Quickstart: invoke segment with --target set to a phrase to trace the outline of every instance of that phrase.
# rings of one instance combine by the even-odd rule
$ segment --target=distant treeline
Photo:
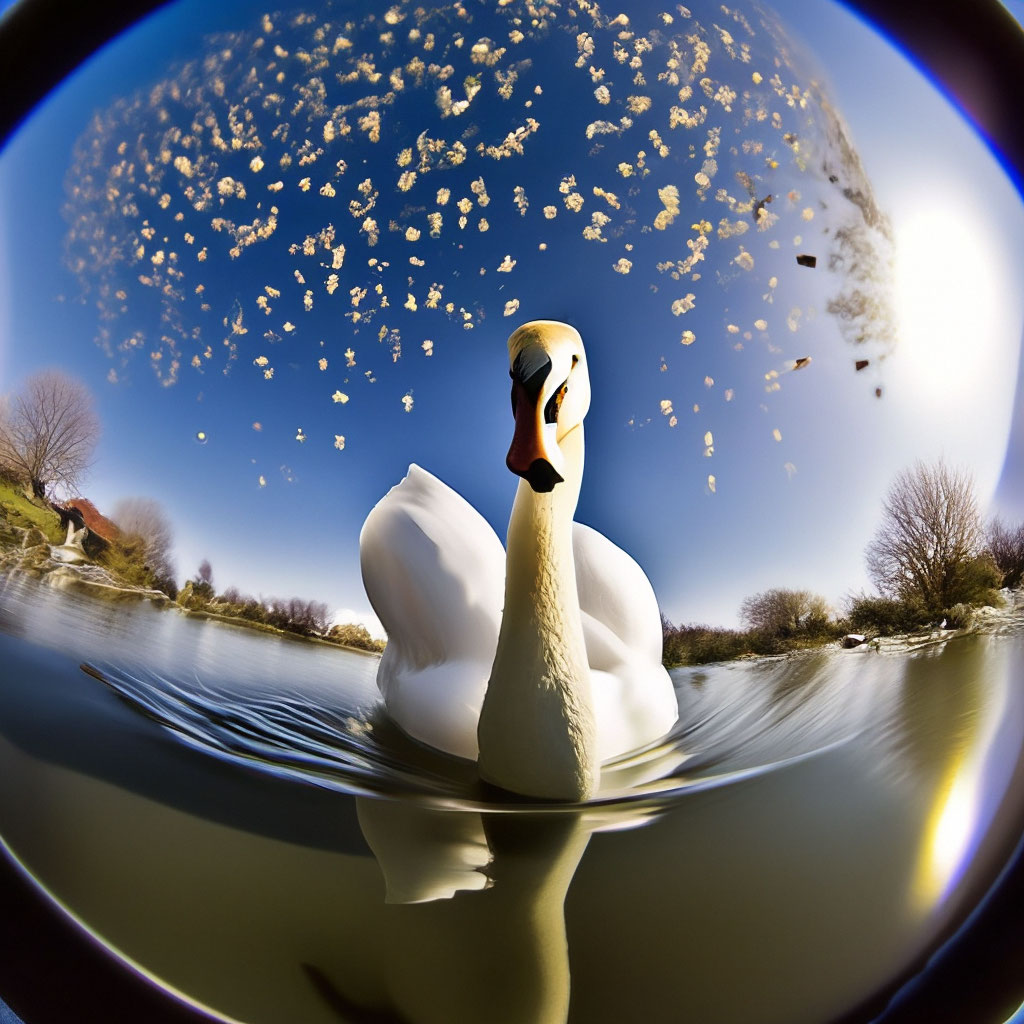
[[[307,637],[313,637],[350,647],[376,652],[384,650],[384,642],[373,638],[364,626],[351,623],[331,625],[328,606],[323,602],[298,598],[256,598],[242,593],[235,587],[228,587],[221,594],[216,593],[212,581],[210,562],[203,560],[195,577],[187,582],[177,595],[177,602],[187,608],[225,616]]]
[[[663,659],[666,665],[699,664],[749,655],[768,655],[832,642],[850,633],[874,637],[938,627],[969,628],[977,606],[1000,603],[999,587],[1017,589],[1024,581],[1024,523],[1009,526],[997,518],[984,525],[970,474],[939,462],[916,464],[897,475],[883,501],[878,529],[865,551],[868,573],[878,592],[847,597],[843,613],[836,613],[821,596],[806,591],[775,588],[746,599],[740,608],[741,629],[663,622]],[[354,624],[331,625],[324,602],[246,596],[233,586],[218,594],[213,584],[210,562],[203,560],[195,576],[179,588],[171,555],[173,529],[158,503],[148,498],[129,498],[117,503],[109,521],[80,499],[91,534],[85,539],[85,552],[118,579],[130,585],[159,589],[183,606],[275,629],[371,651],[382,651],[384,642],[373,639],[365,627]],[[17,403],[18,416],[0,422],[0,515],[9,523],[40,529],[53,544],[62,541],[69,505],[54,505],[45,494],[55,480],[70,489],[82,468],[69,454],[56,468],[44,459],[31,462],[32,446],[16,447],[15,442],[23,433],[50,451],[29,427],[50,422],[33,414],[52,406],[82,413],[82,433],[93,444],[87,398],[78,382],[48,372],[32,379]]]
[[[666,666],[703,664],[746,656],[779,654],[788,651],[817,646],[837,640],[848,631],[846,622],[833,616],[824,598],[809,592],[777,588],[746,598],[739,613],[745,628],[739,630],[702,624],[674,625],[663,616],[663,660]]]
[[[241,593],[237,587],[229,587],[218,594],[214,588],[210,563],[204,559],[194,577],[178,588],[169,555],[170,527],[158,506],[147,499],[130,499],[120,503],[115,510],[116,521],[103,519],[110,529],[109,540],[93,532],[85,540],[85,553],[123,585],[162,591],[183,607],[250,623],[253,627],[283,631],[372,652],[382,652],[385,642],[372,637],[364,626],[352,623],[331,624],[327,603],[299,598],[257,598]],[[58,509],[64,509],[32,495],[22,480],[0,467],[0,524],[27,530],[38,530],[51,545],[62,544],[66,533]],[[0,548],[20,544],[20,537],[14,530],[0,530]]]
[[[771,655],[830,643],[850,634],[873,638],[937,628],[962,629],[972,626],[976,607],[1001,603],[999,588],[1018,589],[1024,581],[1024,523],[1011,526],[996,517],[983,526],[970,477],[941,463],[918,464],[897,476],[884,501],[881,524],[865,552],[869,574],[881,593],[848,596],[843,614],[834,612],[823,597],[806,591],[775,588],[745,599],[740,609],[741,630],[698,624],[674,625],[663,617],[663,659],[666,666],[702,664],[750,655]]]

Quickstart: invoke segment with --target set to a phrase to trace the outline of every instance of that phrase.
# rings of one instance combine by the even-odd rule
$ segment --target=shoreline
[[[188,608],[161,591],[122,583],[103,567],[91,562],[73,566],[52,558],[50,543],[38,529],[26,528],[7,522],[6,526],[21,543],[0,548],[0,573],[23,574],[51,587],[80,593],[98,600],[118,602],[144,600],[161,609],[172,609],[189,617],[287,639],[314,643],[378,659],[382,653],[335,642],[325,637],[297,633],[268,624],[203,608]],[[943,629],[870,637],[854,647],[843,648],[841,638],[798,646],[777,653],[761,654],[751,652],[713,661],[665,665],[669,671],[736,662],[781,661],[824,651],[851,654],[870,652],[884,655],[908,653],[946,643],[953,639],[976,634],[994,634],[1007,625],[1024,626],[1024,592],[1024,588],[1013,591],[1002,590],[1003,607],[982,606],[974,610],[975,621],[969,626],[951,630]]]
[[[976,621],[969,626],[957,629],[934,629],[927,631],[871,637],[854,647],[844,648],[840,639],[802,646],[772,654],[747,653],[715,661],[695,663],[678,663],[666,667],[667,671],[698,669],[713,665],[725,665],[733,663],[770,662],[789,660],[823,652],[846,656],[853,655],[878,654],[885,656],[908,654],[974,635],[997,635],[1006,627],[1024,628],[1024,588],[1001,591],[1005,604],[1001,607],[986,605],[974,609]]]
[[[191,618],[203,619],[222,624],[250,630],[286,639],[313,643],[362,655],[379,658],[381,653],[339,643],[323,637],[296,633],[268,624],[204,609],[187,608],[168,599],[171,608],[179,613]]]
[[[20,543],[0,548],[0,575],[23,576],[33,579],[46,586],[106,602],[146,601],[160,610],[171,610],[186,616],[265,634],[283,639],[314,643],[355,654],[379,658],[382,653],[335,642],[325,637],[305,635],[267,624],[210,610],[185,607],[162,591],[121,583],[107,570],[92,561],[75,566],[54,559],[50,551],[51,545],[41,531],[25,528],[5,523]]]

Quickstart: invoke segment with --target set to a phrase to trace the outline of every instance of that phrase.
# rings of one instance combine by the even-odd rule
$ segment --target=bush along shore
[[[117,531],[110,540],[87,536],[77,546],[82,556],[72,565],[59,556],[72,546],[67,545],[68,533],[56,508],[27,496],[18,484],[0,477],[0,574],[24,574],[61,589],[113,601],[145,600],[189,614],[273,634],[305,638],[368,653],[380,653],[386,644],[372,636],[364,626],[350,623],[329,624],[326,604],[295,598],[287,599],[246,597],[231,587],[218,596],[212,584],[212,573],[207,562],[201,565],[196,577],[179,589],[170,574],[155,571],[147,559],[147,545],[136,535]]]
[[[739,609],[740,630],[700,624],[675,625],[663,618],[663,661],[666,666],[694,665],[743,657],[774,656],[831,645],[880,649],[937,641],[1017,614],[1019,589],[1024,581],[1024,524],[1008,525],[996,517],[984,525],[969,474],[939,461],[914,465],[897,475],[883,501],[877,531],[864,552],[869,576],[879,592],[849,597],[838,614],[820,594],[776,587],[746,598]],[[24,473],[18,476],[0,462],[0,571],[15,569],[46,577],[49,584],[82,589],[110,598],[143,597],[200,615],[268,632],[292,635],[376,653],[385,647],[360,624],[331,624],[325,603],[300,599],[252,598],[233,587],[217,592],[210,563],[204,559],[194,576],[179,588],[171,558],[171,526],[157,502],[141,497],[119,502],[109,520],[84,498],[57,505],[45,499],[45,488]]]
[[[733,629],[696,624],[676,626],[663,618],[663,663],[669,668],[740,659],[781,656],[825,648],[854,648],[885,653],[911,650],[975,632],[996,632],[1005,628],[1024,624],[1024,589],[1005,589],[988,593],[989,603],[971,605],[959,602],[938,619],[932,618],[917,605],[879,597],[863,596],[850,600],[847,615],[804,624],[742,629]]]
[[[837,643],[849,649],[866,643],[880,650],[884,638],[899,638],[895,646],[910,646],[915,638],[949,637],[1004,615],[1015,616],[1018,602],[1013,594],[1024,578],[1024,524],[1009,526],[997,517],[984,524],[970,473],[939,460],[931,463],[918,462],[896,475],[883,499],[878,526],[864,553],[868,574],[879,593],[848,597],[844,613],[836,614],[821,596],[806,591],[775,588],[745,599],[740,608],[741,631],[701,625],[674,625],[663,619],[663,660],[667,666],[700,664],[746,656],[775,655]]]

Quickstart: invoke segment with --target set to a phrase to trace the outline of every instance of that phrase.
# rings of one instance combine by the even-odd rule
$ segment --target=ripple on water
[[[960,919],[1004,861],[1007,840],[1020,834],[1013,790],[1024,731],[1024,701],[1018,678],[1022,637],[980,636],[901,655],[837,651],[673,670],[682,723],[663,742],[604,766],[601,791],[584,807],[532,803],[481,788],[474,767],[411,742],[381,714],[373,659],[322,644],[290,641],[139,604],[114,607],[34,585],[0,590],[4,777],[15,781],[0,790],[3,840],[20,853],[27,870],[110,943],[150,964],[156,975],[241,1019],[287,1020],[309,993],[297,965],[315,962],[344,994],[372,969],[373,935],[381,934],[382,970],[395,967],[395,943],[405,942],[418,977],[425,950],[451,957],[431,978],[421,1005],[436,1007],[439,991],[462,1005],[468,977],[494,977],[487,950],[534,950],[540,938],[510,932],[529,904],[545,920],[544,947],[572,950],[572,995],[579,1020],[610,1022],[637,1015],[724,1021],[829,1019],[923,954]],[[529,979],[511,974],[501,1000],[536,996]],[[452,1013],[446,1019],[488,1019],[486,1013]],[[26,789],[47,797],[26,802]]]
[[[352,794],[421,802],[458,810],[518,811],[560,808],[494,790],[479,781],[473,764],[431,749],[409,738],[390,721],[379,704],[368,708],[345,707],[335,693],[327,698],[280,682],[272,689],[210,681],[195,674],[180,678],[143,668],[126,669],[110,663],[83,664],[84,671],[107,686],[132,709],[162,726],[180,741],[207,754],[297,782]],[[835,712],[833,686],[813,684],[831,659],[824,658],[809,666],[806,699],[791,706],[777,700],[767,688],[765,700],[751,700],[751,695],[721,687],[718,702],[693,700],[694,687],[684,674],[676,680],[682,704],[693,703],[676,728],[660,742],[604,764],[600,790],[589,803],[607,813],[641,814],[645,820],[658,807],[690,794],[755,776],[825,753],[846,742],[856,732]],[[728,673],[728,666],[715,666],[706,672]]]

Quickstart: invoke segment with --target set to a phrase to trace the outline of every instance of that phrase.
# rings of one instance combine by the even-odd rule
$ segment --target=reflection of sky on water
[[[483,800],[472,778],[401,738],[340,721],[367,715],[374,660],[310,644],[291,643],[153,609],[149,604],[111,607],[28,581],[13,582],[0,595],[0,647],[10,672],[0,722],[0,770],[19,785],[0,787],[0,832],[28,871],[103,941],[164,983],[242,1020],[336,1020],[310,982],[310,966],[351,1004],[399,1010],[408,1021],[496,1019],[478,1007],[501,1005],[509,1022],[563,1019],[571,975],[572,1020],[608,1022],[668,1015],[706,1022],[832,1020],[912,963],[961,920],[1018,835],[1017,795],[1009,789],[1024,733],[1018,678],[1020,634],[969,637],[903,655],[832,651],[785,659],[716,665],[674,672],[685,712],[684,760],[657,789],[644,782],[572,808]],[[145,714],[78,668],[98,656],[137,666],[139,632],[154,636],[147,696],[173,695],[156,674],[191,696],[192,732],[207,739],[197,754],[183,725]],[[348,746],[335,745],[332,785],[324,786],[311,743],[327,712]],[[270,720],[307,736],[284,751],[259,750]],[[232,736],[249,759],[208,756]]]
[[[576,323],[587,342],[597,397],[587,424],[590,454],[578,518],[601,529],[640,559],[671,619],[731,620],[744,595],[771,585],[809,586],[836,600],[863,583],[862,550],[875,525],[879,497],[894,472],[919,455],[970,463],[986,499],[996,484],[1008,429],[1012,376],[1021,320],[1012,282],[1020,258],[1019,201],[967,127],[900,58],[839,8],[782,4],[782,16],[823,67],[902,254],[895,309],[924,323],[893,354],[859,374],[825,306],[840,284],[824,259],[844,210],[836,190],[782,138],[791,128],[814,149],[815,129],[769,87],[772,42],[758,31],[750,64],[729,56],[724,38],[709,27],[711,93],[686,102],[710,108],[706,125],[669,128],[661,51],[615,57],[621,25],[594,32],[595,53],[576,69],[574,40],[505,42],[510,26],[490,17],[465,30],[466,46],[485,33],[511,51],[498,70],[540,48],[532,67],[519,66],[507,100],[482,89],[464,113],[443,117],[435,101],[442,84],[458,97],[470,71],[496,89],[489,65],[449,51],[458,73],[416,96],[409,77],[407,120],[396,129],[385,106],[379,145],[364,107],[346,116],[359,145],[345,148],[345,174],[326,173],[328,154],[302,167],[252,169],[250,151],[224,155],[200,233],[197,213],[175,223],[183,180],[153,194],[147,215],[168,234],[143,239],[144,259],[106,298],[114,360],[95,349],[96,307],[73,304],[76,286],[58,264],[63,161],[93,111],[114,99],[104,57],[93,61],[10,146],[2,162],[11,296],[4,379],[56,361],[83,375],[97,394],[106,431],[87,493],[103,507],[133,492],[158,498],[176,525],[181,575],[209,556],[218,586],[322,598],[334,605],[361,606],[355,537],[367,510],[415,459],[457,488],[502,532],[514,484],[501,462],[509,437],[503,338],[520,319],[555,315]],[[144,89],[200,43],[187,6],[164,12],[112,48]],[[167,380],[173,357],[138,276],[164,275],[187,262],[188,315],[173,330],[201,332],[167,389],[158,385],[149,363]],[[400,191],[424,156],[415,146],[422,126],[451,142],[474,116],[481,109],[465,168],[433,169]],[[712,195],[720,185],[741,204],[750,201],[736,169],[774,200],[763,208],[779,223],[758,232],[752,212],[731,212]],[[783,126],[745,120],[719,84],[778,107]],[[525,156],[476,157],[477,142],[497,144],[533,117],[541,128],[520,138]],[[243,223],[268,225],[274,215],[280,222],[268,240],[228,256]],[[259,12],[237,5],[217,10],[215,28],[260,28]],[[715,153],[721,176],[705,191],[699,181],[712,124],[723,129]],[[685,259],[702,237],[710,240],[705,258],[675,280],[655,265]],[[625,132],[584,137],[586,124],[636,122]],[[823,257],[816,271],[798,268],[792,256],[808,248]],[[147,338],[127,360],[117,346],[139,328]],[[742,236],[719,238],[722,218],[747,228]],[[429,214],[442,213],[441,238],[431,240]],[[633,14],[645,32],[656,20],[654,10]],[[336,231],[327,251],[316,238],[330,223]],[[367,216],[377,221],[378,243],[368,246]],[[434,283],[443,284],[437,310],[429,307]],[[813,362],[795,373],[785,370],[805,355]]]

